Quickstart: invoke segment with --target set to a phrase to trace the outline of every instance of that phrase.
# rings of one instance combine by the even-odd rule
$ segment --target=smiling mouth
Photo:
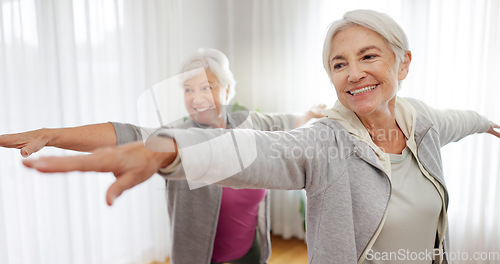
[[[375,89],[377,85],[371,85],[373,86],[368,86],[363,88],[351,91],[346,92],[354,96],[357,95],[365,93],[371,91]]]
[[[210,106],[209,106],[207,107],[200,108],[194,107],[194,110],[197,112],[202,112],[215,108]]]

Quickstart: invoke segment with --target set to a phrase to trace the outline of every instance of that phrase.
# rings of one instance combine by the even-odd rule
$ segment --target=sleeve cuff
[[[168,174],[173,172],[177,170],[177,169],[181,163],[180,155],[178,153],[175,159],[172,163],[165,167],[159,169],[159,172],[163,174]]]

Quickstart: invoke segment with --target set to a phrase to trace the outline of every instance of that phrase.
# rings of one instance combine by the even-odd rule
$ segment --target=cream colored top
[[[338,101],[332,109],[323,111],[324,115],[331,119],[336,120],[347,129],[349,133],[366,143],[372,148],[379,159],[390,181],[392,182],[392,167],[389,154],[382,151],[372,140],[368,132],[354,112],[348,109]],[[417,146],[414,134],[417,113],[415,109],[408,101],[403,98],[397,97],[396,104],[396,122],[404,134],[407,139],[406,145],[414,156],[417,152]],[[443,249],[443,243],[447,227],[447,213],[445,209],[444,192],[444,187],[425,170],[421,163],[417,160],[419,169],[428,180],[433,183],[439,194],[441,199],[441,205],[443,206],[439,220],[438,230],[439,238],[439,249]],[[367,246],[357,263],[364,263],[365,258],[377,239],[386,222],[387,209],[380,226]],[[437,263],[442,263],[438,257]]]
[[[418,164],[408,147],[403,150],[402,154],[389,154],[390,158],[392,173],[392,194],[389,202],[387,215],[384,227],[382,229],[372,248],[367,254],[364,264],[395,263],[432,263],[433,254],[439,218],[441,213],[442,205],[441,198],[434,184],[425,177],[419,168]]]

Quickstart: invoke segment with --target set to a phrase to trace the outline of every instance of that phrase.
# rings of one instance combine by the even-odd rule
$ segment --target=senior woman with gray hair
[[[186,180],[166,180],[168,210],[171,226],[172,246],[171,263],[265,263],[270,256],[270,247],[269,200],[265,189],[235,189],[213,185],[190,191]],[[181,80],[184,91],[184,105],[191,119],[174,127],[179,128],[197,127],[202,128],[237,128],[247,117],[253,121],[253,129],[266,130],[289,130],[301,125],[312,118],[323,117],[320,113],[324,106],[318,105],[301,115],[289,114],[265,114],[243,110],[235,111],[228,104],[234,96],[236,82],[230,69],[227,57],[221,52],[215,49],[200,49],[187,59],[182,68]],[[23,133],[0,136],[0,146],[19,148],[23,156],[28,156],[46,146],[82,151],[91,151],[97,148],[141,140],[143,136],[148,134],[147,130],[134,125],[114,122],[69,128],[43,129]],[[169,172],[169,168],[163,168],[162,173]],[[171,167],[178,163],[178,159]]]
[[[182,170],[195,172],[186,175],[190,181],[213,182],[205,177],[213,170],[231,166],[226,161],[233,158],[227,149],[236,149],[237,153],[256,153],[251,163],[244,157],[237,156],[243,169],[231,176],[217,181],[219,185],[244,188],[305,189],[308,196],[306,222],[309,263],[446,263],[449,250],[447,214],[448,196],[443,176],[441,160],[441,147],[475,133],[489,133],[500,138],[499,127],[473,111],[436,110],[417,100],[397,97],[400,82],[407,77],[412,57],[405,34],[398,24],[387,15],[369,10],[356,10],[346,13],[342,19],[331,24],[325,42],[323,54],[324,67],[337,92],[338,101],[333,108],[327,111],[327,116],[309,127],[285,132],[265,132],[246,130],[231,131],[190,129],[186,130],[160,129],[144,144],[137,143],[115,148],[111,151],[98,151],[88,156],[64,157],[51,157],[24,161],[25,165],[46,172],[79,170],[112,171],[118,179],[109,189],[107,199],[111,202],[125,190],[146,179],[158,169],[171,163],[180,154],[182,165],[167,178]],[[211,143],[226,132],[241,140],[233,146]],[[417,259],[391,258],[401,249],[424,257]],[[126,168],[118,168],[117,163],[125,157],[131,161]],[[166,152],[155,152],[145,148],[155,142],[155,150],[161,148]],[[205,142],[209,145],[196,148],[196,142]],[[103,167],[100,161],[103,157],[110,161]],[[140,157],[152,158],[147,162],[142,161]],[[85,160],[85,167],[79,164]]]

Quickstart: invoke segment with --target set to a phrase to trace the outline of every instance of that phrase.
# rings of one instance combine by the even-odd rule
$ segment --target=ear
[[[412,57],[411,51],[406,51],[404,55],[403,62],[400,63],[399,67],[398,80],[402,80],[405,79],[408,74],[411,61]]]

